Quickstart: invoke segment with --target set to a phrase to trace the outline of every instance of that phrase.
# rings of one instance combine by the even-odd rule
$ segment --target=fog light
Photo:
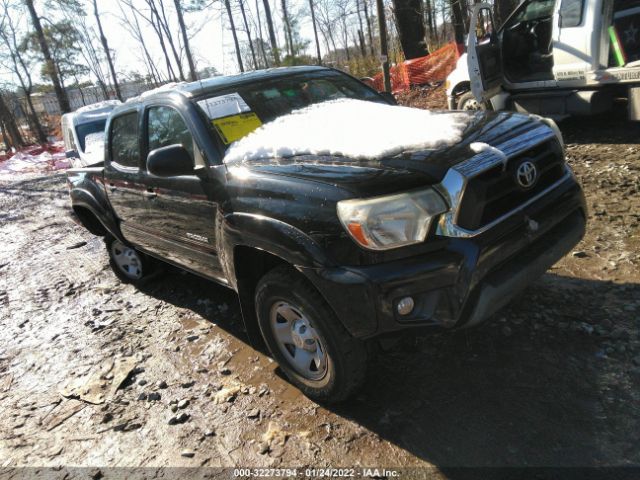
[[[413,309],[415,304],[413,298],[411,297],[404,297],[398,302],[397,307],[397,312],[401,315],[407,315],[411,313]]]

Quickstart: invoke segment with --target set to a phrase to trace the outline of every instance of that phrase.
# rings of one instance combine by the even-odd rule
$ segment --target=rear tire
[[[488,110],[488,105],[483,102],[478,102],[472,92],[468,91],[458,97],[457,104],[457,109],[467,111],[481,111]]]
[[[113,237],[110,236],[105,239],[106,246],[109,257],[109,263],[116,276],[124,283],[141,284],[152,274],[155,268],[154,262],[147,256],[141,252]]]
[[[274,268],[258,282],[255,295],[256,311],[261,332],[272,355],[290,381],[309,397],[319,402],[336,403],[348,399],[363,385],[366,375],[367,353],[364,342],[351,336],[319,293],[302,275],[288,266]]]

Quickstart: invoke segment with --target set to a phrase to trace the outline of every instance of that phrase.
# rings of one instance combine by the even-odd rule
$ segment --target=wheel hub
[[[308,319],[296,308],[285,302],[277,302],[271,309],[270,321],[272,330],[280,351],[285,357],[292,368],[305,377],[312,380],[319,380],[326,374],[327,368],[325,349],[321,338]]]
[[[311,352],[315,351],[317,348],[314,330],[308,325],[308,321],[303,318],[292,323],[292,338],[295,346],[298,348],[304,349]]]
[[[138,279],[142,277],[142,263],[138,254],[134,249],[127,246],[118,240],[113,242],[111,249],[111,253],[116,265],[121,272],[129,278],[134,279]]]

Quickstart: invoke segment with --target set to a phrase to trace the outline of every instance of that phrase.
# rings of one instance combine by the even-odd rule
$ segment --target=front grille
[[[481,228],[518,207],[560,179],[564,174],[565,170],[562,149],[557,140],[553,139],[516,155],[508,160],[506,171],[501,163],[470,179],[467,184],[458,210],[457,225],[462,228],[473,231]],[[538,178],[534,186],[528,189],[524,189],[516,182],[516,171],[523,161],[529,161],[536,166]]]

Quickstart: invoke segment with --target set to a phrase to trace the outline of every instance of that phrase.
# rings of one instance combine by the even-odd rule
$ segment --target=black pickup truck
[[[392,100],[343,73],[318,66],[261,71],[174,85],[149,92],[116,108],[107,122],[104,166],[69,170],[68,180],[74,217],[92,233],[105,238],[113,269],[123,281],[138,282],[162,261],[230,287],[238,293],[245,325],[251,341],[264,342],[290,380],[309,396],[324,401],[342,401],[357,390],[364,380],[370,340],[414,328],[441,330],[473,326],[487,318],[573,248],[585,233],[586,206],[581,188],[565,161],[562,137],[554,122],[520,114],[429,112],[396,106]]]

